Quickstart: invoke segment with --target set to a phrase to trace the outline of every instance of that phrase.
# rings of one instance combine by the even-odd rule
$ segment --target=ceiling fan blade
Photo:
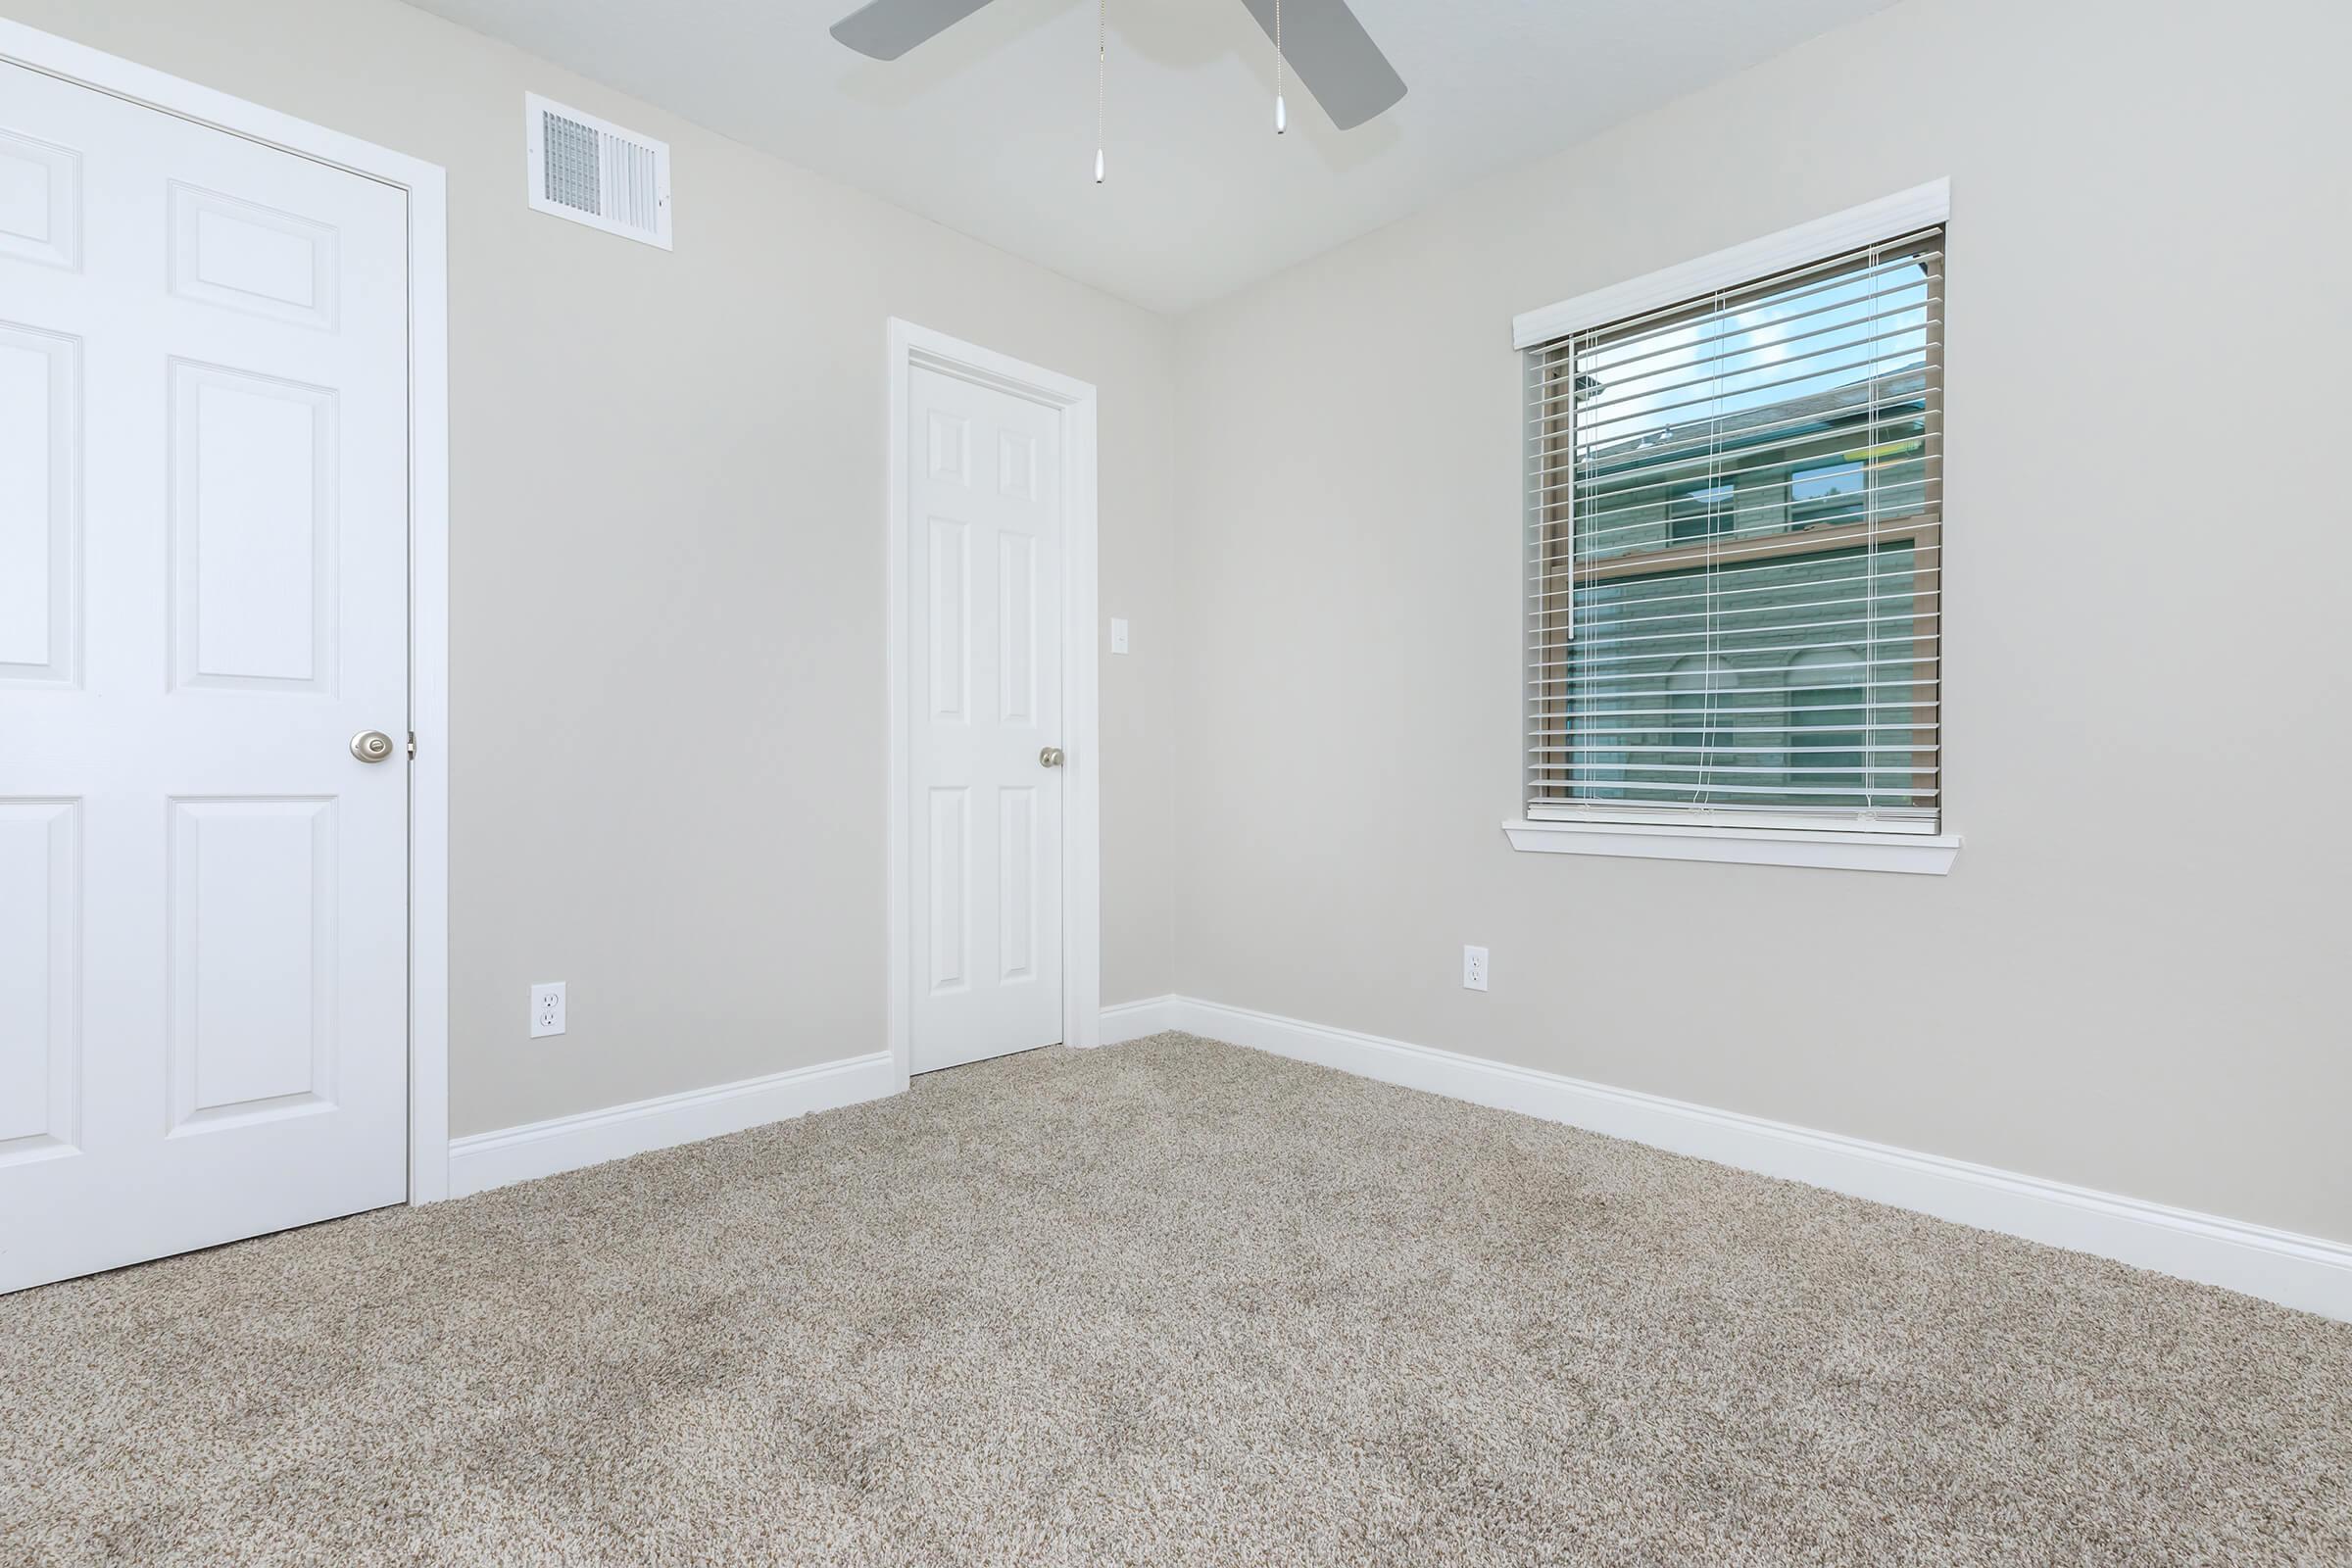
[[[990,0],[872,0],[832,25],[830,35],[854,50],[878,60],[894,60],[988,4]]]
[[[1344,0],[1282,0],[1282,54],[1339,129],[1351,129],[1392,107],[1405,95],[1405,85]],[[1243,0],[1270,40],[1275,32],[1275,0]]]

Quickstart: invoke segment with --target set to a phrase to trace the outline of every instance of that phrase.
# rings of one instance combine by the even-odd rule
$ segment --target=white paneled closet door
[[[919,365],[911,371],[907,529],[912,713],[910,747],[911,1067],[918,1072],[1053,1044],[1062,1039],[1062,592],[1064,510],[1059,412]]]
[[[386,185],[11,65],[0,64],[0,1290],[17,1288],[399,1201],[407,1193],[408,355],[405,195]],[[383,734],[382,760],[363,760],[355,736]]]

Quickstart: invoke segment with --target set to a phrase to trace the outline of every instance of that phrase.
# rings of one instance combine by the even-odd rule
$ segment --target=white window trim
[[[1941,875],[1950,872],[1962,840],[1955,833],[1938,835],[1694,825],[1677,825],[1521,818],[1501,824],[1512,849],[1518,852]]]
[[[1512,819],[1502,824],[1507,840],[1519,852],[1723,862],[1943,875],[1949,873],[1961,842],[1959,835],[1635,821],[1597,815]],[[1857,207],[1514,317],[1513,348],[1520,351],[1719,289],[1736,287],[1837,251],[1949,220],[1949,179],[1939,178]]]

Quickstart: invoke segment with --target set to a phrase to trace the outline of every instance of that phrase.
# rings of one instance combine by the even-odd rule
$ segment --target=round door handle
[[[388,735],[380,731],[368,730],[355,734],[349,748],[356,759],[367,763],[378,763],[388,759],[393,754],[394,744]]]
[[[1064,754],[1061,749],[1054,747],[1046,747],[1039,753],[1039,760],[1042,766],[1049,767],[1057,767],[1064,763]]]

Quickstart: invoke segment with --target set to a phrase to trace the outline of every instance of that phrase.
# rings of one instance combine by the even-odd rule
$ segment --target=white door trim
[[[908,651],[906,509],[910,375],[917,366],[1020,397],[1060,414],[1065,525],[1062,622],[1065,777],[1063,826],[1063,1042],[1089,1048],[1100,1044],[1100,762],[1098,606],[1097,396],[1096,387],[894,318],[888,323],[887,639],[888,753],[886,1038],[899,1091],[910,1077],[911,946],[908,898],[911,701],[907,676]]]
[[[449,861],[447,268],[445,176],[443,169],[7,20],[0,19],[0,59],[397,187],[408,195],[410,310],[411,615],[410,725],[417,751],[411,768],[410,875],[410,1202],[426,1203],[449,1196],[448,1077],[448,865]]]

